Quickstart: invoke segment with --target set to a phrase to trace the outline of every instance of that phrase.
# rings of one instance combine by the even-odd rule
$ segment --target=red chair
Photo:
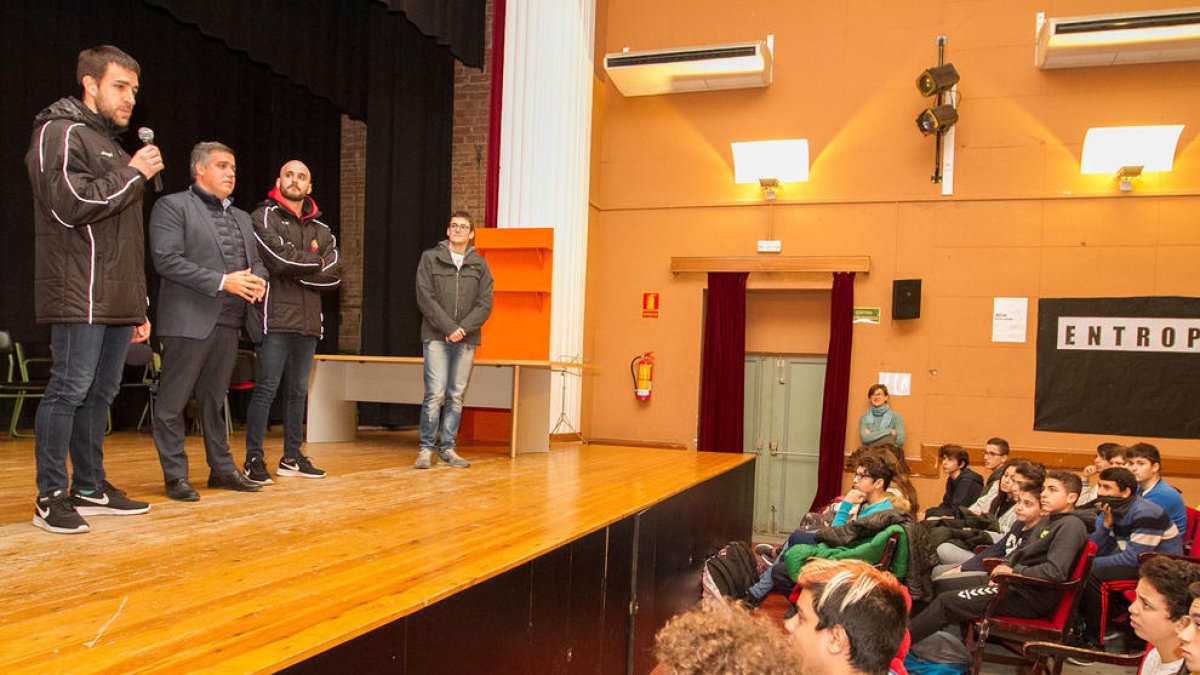
[[[1103,648],[1107,629],[1110,593],[1121,593],[1129,604],[1135,599],[1135,590],[1138,579],[1122,579],[1102,582],[1099,589],[1101,606],[1100,621],[1098,628],[1099,636],[1099,643]],[[1200,511],[1186,506],[1186,531],[1183,537],[1183,549],[1184,557],[1190,557],[1190,552],[1194,550],[1200,553],[1200,547],[1196,547],[1196,539],[1200,534]],[[1143,553],[1139,558],[1139,562],[1144,560],[1155,553]]]
[[[966,643],[967,651],[973,655],[971,674],[977,675],[981,668],[987,641],[991,639],[1015,654],[1022,655],[1019,659],[994,658],[998,662],[1022,665],[1030,663],[1024,658],[1023,645],[1031,641],[1066,642],[1069,618],[1075,611],[1082,596],[1097,548],[1093,542],[1087,541],[1067,580],[1059,582],[1013,574],[998,574],[991,577],[999,590],[982,617],[969,623]],[[1020,618],[995,615],[996,609],[1014,583],[1053,591],[1061,591],[1061,598],[1048,618]]]

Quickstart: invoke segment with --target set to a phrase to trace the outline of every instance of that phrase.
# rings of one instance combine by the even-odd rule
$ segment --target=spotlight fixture
[[[918,128],[923,134],[928,135],[936,133],[940,134],[945,132],[958,121],[958,114],[953,105],[941,105],[932,108],[928,108],[918,115],[916,122]]]
[[[934,98],[932,104],[921,112],[915,120],[918,128],[923,134],[935,136],[935,163],[930,182],[943,183],[943,161],[945,157],[944,143],[953,143],[952,129],[959,119],[955,104],[955,87],[961,79],[953,64],[945,63],[944,58],[946,38],[943,34],[936,37],[938,54],[937,65],[926,69],[917,77],[916,86],[923,96]],[[948,181],[943,187],[943,194],[952,194],[952,183]],[[949,133],[950,139],[943,139]]]
[[[916,83],[918,89],[923,96],[930,97],[949,89],[960,81],[960,77],[953,64],[948,63],[927,69],[917,78]]]

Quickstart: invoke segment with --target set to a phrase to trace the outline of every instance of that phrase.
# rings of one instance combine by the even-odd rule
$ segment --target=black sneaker
[[[149,503],[128,499],[125,492],[114,487],[109,482],[105,481],[101,490],[95,492],[89,495],[84,495],[75,489],[71,492],[70,499],[79,515],[133,515],[144,514],[150,510]]]
[[[313,466],[309,458],[303,456],[298,458],[290,458],[286,457],[281,459],[277,470],[277,474],[283,476],[292,476],[315,479],[325,478],[326,472]]]
[[[259,485],[269,485],[274,482],[265,467],[265,464],[262,458],[252,458],[247,460],[244,466],[247,479]]]
[[[32,520],[32,524],[49,532],[69,534],[89,532],[90,528],[86,522],[77,512],[68,494],[62,490],[57,490],[52,495],[38,497],[35,503],[35,515]]]

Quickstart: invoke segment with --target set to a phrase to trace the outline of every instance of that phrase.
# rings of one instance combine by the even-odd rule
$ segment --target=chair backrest
[[[13,350],[13,342],[10,333],[6,330],[0,330],[0,354],[10,354]]]
[[[1186,515],[1186,526],[1187,530],[1184,534],[1183,543],[1183,555],[1193,555],[1200,554],[1200,546],[1197,542],[1200,537],[1200,510],[1194,509],[1190,507],[1185,507]]]
[[[126,354],[125,365],[131,367],[144,367],[152,362],[154,355],[152,348],[144,342],[129,344]]]
[[[1078,558],[1067,581],[1075,584],[1072,588],[1065,590],[1049,619],[1055,628],[1064,628],[1083,594],[1083,589],[1092,566],[1097,549],[1096,543],[1087,541]]]

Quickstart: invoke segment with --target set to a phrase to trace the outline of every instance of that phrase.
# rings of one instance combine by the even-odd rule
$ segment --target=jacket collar
[[[314,218],[320,213],[314,199],[310,196],[306,196],[302,208],[303,213],[298,214],[294,211],[277,186],[271,189],[268,194],[268,199],[276,202],[281,207],[302,221]]]

